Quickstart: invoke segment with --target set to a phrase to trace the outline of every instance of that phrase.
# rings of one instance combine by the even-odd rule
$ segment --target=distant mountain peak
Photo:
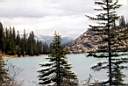
[[[42,42],[46,42],[49,46],[51,42],[52,42],[53,38],[53,36],[47,35],[46,35],[41,35],[38,37],[41,41],[42,39]],[[62,44],[68,44],[66,43],[70,42],[74,40],[70,37],[63,36],[62,39]]]
[[[85,32],[75,40],[74,40],[68,48],[71,53],[75,53],[90,52],[94,52],[99,50],[99,46],[102,45],[100,44],[98,43],[103,40],[102,35],[98,34],[100,35],[97,35],[97,31],[92,31],[90,28],[89,30]],[[118,36],[117,34],[118,39],[123,39],[119,41],[114,43],[113,47],[112,48],[112,49],[117,48],[117,51],[121,50],[122,51],[128,50],[127,49],[128,45],[128,41],[127,37],[128,37],[127,33],[128,29],[128,26],[122,27],[118,26],[118,28],[117,26],[115,30],[114,30],[116,34],[118,31]],[[103,45],[104,45],[108,44],[105,42],[103,43],[102,44]]]
[[[99,37],[96,37],[94,32],[90,30],[89,30],[85,32],[75,40],[74,40],[68,48],[69,49],[71,53],[79,53],[86,52],[95,51],[97,48],[97,44],[96,46],[95,41],[99,39]]]

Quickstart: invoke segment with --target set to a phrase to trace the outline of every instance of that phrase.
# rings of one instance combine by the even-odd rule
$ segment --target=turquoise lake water
[[[44,59],[48,56],[46,55],[40,55],[42,56],[37,56],[29,57],[29,56],[21,58],[13,58],[6,60],[7,62],[7,66],[10,67],[10,72],[9,72],[11,76],[13,76],[16,81],[17,79],[17,81],[22,83],[22,86],[38,86],[38,77],[39,73],[37,71],[41,69],[39,64],[42,64],[48,61]],[[98,62],[106,60],[104,59],[99,59],[91,57],[86,57],[86,55],[84,54],[69,54],[71,55],[67,55],[68,61],[71,65],[72,63],[72,71],[75,72],[78,78],[80,83],[83,83],[83,81],[88,79],[90,74],[92,77],[91,79],[92,81],[97,80],[106,80],[107,78],[107,73],[106,75],[107,70],[102,70],[98,72],[91,70],[90,68]]]

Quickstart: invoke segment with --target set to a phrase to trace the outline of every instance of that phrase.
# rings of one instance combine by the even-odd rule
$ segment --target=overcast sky
[[[76,37],[78,36],[87,30],[88,26],[89,23],[87,18],[83,15],[88,14],[93,14],[94,12],[93,10],[94,6],[93,1],[95,0],[1,0],[0,5],[0,20],[4,25],[5,26],[14,26],[18,31],[19,29],[21,33],[25,28],[27,32],[34,31],[36,35],[51,35],[53,34],[55,30],[59,32],[60,32],[60,34],[65,36]],[[124,5],[120,8],[119,14],[127,16],[128,14],[128,0],[120,0],[120,3]]]

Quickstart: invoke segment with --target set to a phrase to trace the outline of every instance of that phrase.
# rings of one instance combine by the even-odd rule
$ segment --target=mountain
[[[53,36],[43,35],[41,35],[37,38],[39,39],[43,42],[46,42],[49,46],[51,42],[52,42],[53,38]],[[64,45],[72,41],[73,41],[73,39],[69,37],[62,37],[62,44]]]
[[[89,52],[93,52],[97,50],[98,50],[98,46],[99,44],[98,42],[102,40],[102,36],[98,35],[95,34],[97,34],[96,32],[89,29],[89,30],[84,33],[71,43],[67,48],[69,49],[70,53],[76,53]],[[128,50],[128,34],[127,36],[128,30],[128,26],[126,27],[117,27],[112,31],[114,34],[114,30],[116,34],[117,32],[118,34],[117,38],[114,38],[119,40],[121,41],[115,42],[115,43],[112,48],[112,49],[117,48],[117,51],[122,50],[120,51],[124,51]],[[106,43],[103,43],[103,45],[106,45]]]
[[[81,35],[71,43],[68,47],[68,49],[69,49],[71,53],[78,53],[85,52],[94,51],[98,48],[97,47],[95,43],[96,40],[98,40],[98,37],[96,37],[94,32],[90,30],[87,31]]]

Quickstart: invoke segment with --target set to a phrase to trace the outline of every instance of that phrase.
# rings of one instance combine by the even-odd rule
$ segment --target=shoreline
[[[17,58],[17,56],[16,55],[12,55],[0,54],[0,60],[5,59],[13,58]]]
[[[0,60],[5,59],[12,58],[16,58],[18,56],[16,55],[8,55],[4,53],[0,52]]]
[[[44,55],[49,55],[47,54],[43,54],[30,56],[28,55],[21,56],[19,57],[16,55],[8,55],[3,53],[2,55],[0,52],[0,60],[5,59],[18,58],[24,58],[28,56],[28,57],[32,57]],[[77,54],[75,55],[82,54],[86,54],[84,53],[69,53],[66,55],[73,54]]]
[[[17,58],[23,58],[28,56],[31,57],[44,55],[48,55],[49,54],[45,54],[35,55],[32,56],[26,55],[18,57],[18,55],[13,55],[1,54],[0,52],[0,60],[4,59]]]

